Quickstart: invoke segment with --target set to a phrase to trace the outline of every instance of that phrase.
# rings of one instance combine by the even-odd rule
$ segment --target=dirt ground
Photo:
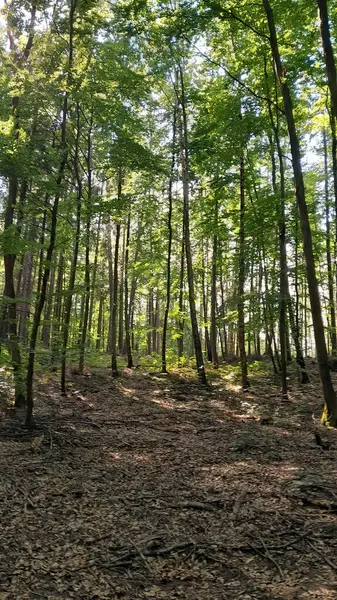
[[[167,375],[125,370],[119,378],[112,379],[107,368],[95,368],[86,376],[71,374],[69,397],[61,398],[56,375],[41,377],[37,391],[36,430],[30,433],[21,426],[23,415],[7,410],[2,413],[0,424],[0,600],[66,599],[91,600],[109,599],[268,600],[337,599],[337,432],[322,430],[324,448],[315,442],[315,418],[319,418],[322,400],[318,379],[314,373],[311,383],[300,390],[293,384],[289,403],[282,402],[272,378],[254,379],[250,392],[243,394],[235,384],[214,376],[208,388],[199,388],[193,374]]]

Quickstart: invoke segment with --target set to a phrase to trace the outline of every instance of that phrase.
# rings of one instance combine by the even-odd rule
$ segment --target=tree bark
[[[194,279],[190,235],[189,196],[189,158],[188,135],[187,123],[186,104],[183,70],[180,64],[179,69],[181,93],[181,105],[182,121],[180,130],[182,173],[183,195],[184,208],[183,212],[186,258],[187,274],[189,290],[189,300],[192,331],[198,376],[201,384],[207,384],[206,376],[203,359],[202,350],[197,320],[194,283]]]
[[[130,322],[129,301],[128,280],[129,258],[130,235],[131,219],[131,214],[129,210],[128,216],[126,234],[125,258],[124,277],[124,313],[125,335],[125,339],[127,359],[127,367],[131,369],[133,366],[133,361],[131,344],[130,333]]]
[[[244,294],[245,272],[245,180],[244,157],[242,152],[240,163],[240,219],[239,242],[239,262],[238,285],[238,342],[241,368],[242,388],[245,392],[249,387],[247,361],[245,346],[245,333],[244,310]]]
[[[308,209],[306,202],[299,141],[296,129],[290,90],[284,72],[279,52],[273,12],[269,0],[263,0],[263,4],[267,18],[270,36],[270,44],[278,80],[282,94],[289,135],[292,157],[294,176],[296,188],[296,198],[299,211],[304,251],[306,262],[306,269],[315,339],[318,362],[325,402],[325,407],[322,417],[322,421],[333,426],[337,426],[337,401],[330,376],[321,308],[313,251],[311,231],[309,220]]]
[[[61,185],[63,181],[67,162],[68,153],[66,135],[69,92],[69,85],[64,94],[62,110],[60,161],[56,183],[57,189],[52,210],[50,232],[50,238],[46,258],[46,263],[41,284],[41,291],[36,308],[32,327],[29,352],[27,374],[27,401],[26,426],[33,426],[33,409],[34,405],[33,394],[33,387],[35,356],[37,338],[43,309],[45,301],[50,272],[50,267],[53,255],[56,238],[56,230],[58,214],[58,207],[61,194]],[[73,56],[74,23],[76,0],[71,0],[69,18],[69,36],[67,76],[68,84],[70,80]]]
[[[166,292],[166,301],[163,324],[162,345],[161,351],[162,357],[162,373],[167,373],[166,352],[167,333],[169,309],[170,309],[171,281],[171,259],[173,232],[172,223],[173,201],[173,187],[176,158],[176,132],[177,110],[175,105],[173,114],[172,133],[171,161],[168,191],[168,214],[167,218],[168,238],[167,267]]]
[[[114,257],[113,289],[113,300],[111,318],[111,366],[112,376],[118,376],[117,355],[117,324],[118,292],[118,264],[119,250],[121,227],[120,222],[117,222],[116,227],[115,252]],[[118,178],[118,198],[121,199],[122,189],[122,178],[121,171],[119,171]]]
[[[327,262],[328,284],[329,303],[330,323],[329,334],[330,332],[331,350],[331,354],[336,357],[337,351],[336,318],[335,314],[334,286],[332,266],[331,249],[330,213],[329,192],[329,183],[328,160],[327,143],[326,132],[324,128],[323,133],[324,164],[325,188],[325,207],[326,229],[326,256]]]

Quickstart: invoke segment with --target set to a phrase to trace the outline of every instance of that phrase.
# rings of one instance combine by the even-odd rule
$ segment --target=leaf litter
[[[99,600],[109,599],[266,600],[320,598],[337,599],[337,500],[336,469],[337,447],[335,431],[326,430],[322,433],[329,443],[322,448],[315,443],[313,415],[319,415],[321,399],[317,393],[316,382],[293,392],[293,403],[282,403],[274,387],[271,394],[267,381],[258,381],[250,394],[240,392],[234,385],[224,390],[217,379],[206,389],[201,388],[186,374],[160,375],[127,370],[117,379],[111,379],[108,369],[98,368],[85,378],[72,373],[72,387],[67,398],[61,397],[55,375],[39,383],[36,406],[36,429],[30,432],[22,428],[22,414],[3,412],[0,424],[0,493],[1,515],[0,546],[0,600],[64,599]]]

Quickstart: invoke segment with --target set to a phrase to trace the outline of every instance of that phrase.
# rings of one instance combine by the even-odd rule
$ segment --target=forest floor
[[[209,387],[200,389],[192,371],[167,375],[125,369],[119,378],[112,379],[107,368],[96,367],[84,376],[69,372],[70,388],[68,398],[60,397],[57,375],[41,375],[37,388],[36,429],[32,432],[23,429],[21,413],[3,410],[0,422],[0,600],[66,599],[91,600],[115,599],[264,600],[320,598],[337,599],[337,432],[325,429],[321,434],[330,447],[325,449],[315,442],[313,415],[319,419],[322,401],[317,373],[311,373],[311,383],[301,388],[293,381],[289,402],[281,402],[278,384],[271,375],[258,373],[251,378],[251,391],[243,394],[225,370],[213,375]]]

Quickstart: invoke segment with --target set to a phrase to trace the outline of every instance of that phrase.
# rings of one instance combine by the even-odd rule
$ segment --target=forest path
[[[337,599],[337,493],[336,478],[337,441],[335,431],[323,432],[331,447],[325,451],[315,444],[312,413],[319,415],[321,401],[316,380],[302,391],[294,390],[292,403],[282,403],[269,381],[257,380],[248,394],[241,393],[235,386],[215,377],[209,388],[200,388],[192,377],[168,376],[125,370],[120,378],[112,379],[108,369],[96,368],[86,377],[71,374],[71,390],[67,398],[60,397],[56,375],[42,378],[39,385],[36,412],[37,429],[31,434],[21,427],[22,415],[4,415],[0,423],[0,492],[1,514],[0,547],[0,600],[64,599],[93,600],[113,599],[263,600],[320,598]]]

